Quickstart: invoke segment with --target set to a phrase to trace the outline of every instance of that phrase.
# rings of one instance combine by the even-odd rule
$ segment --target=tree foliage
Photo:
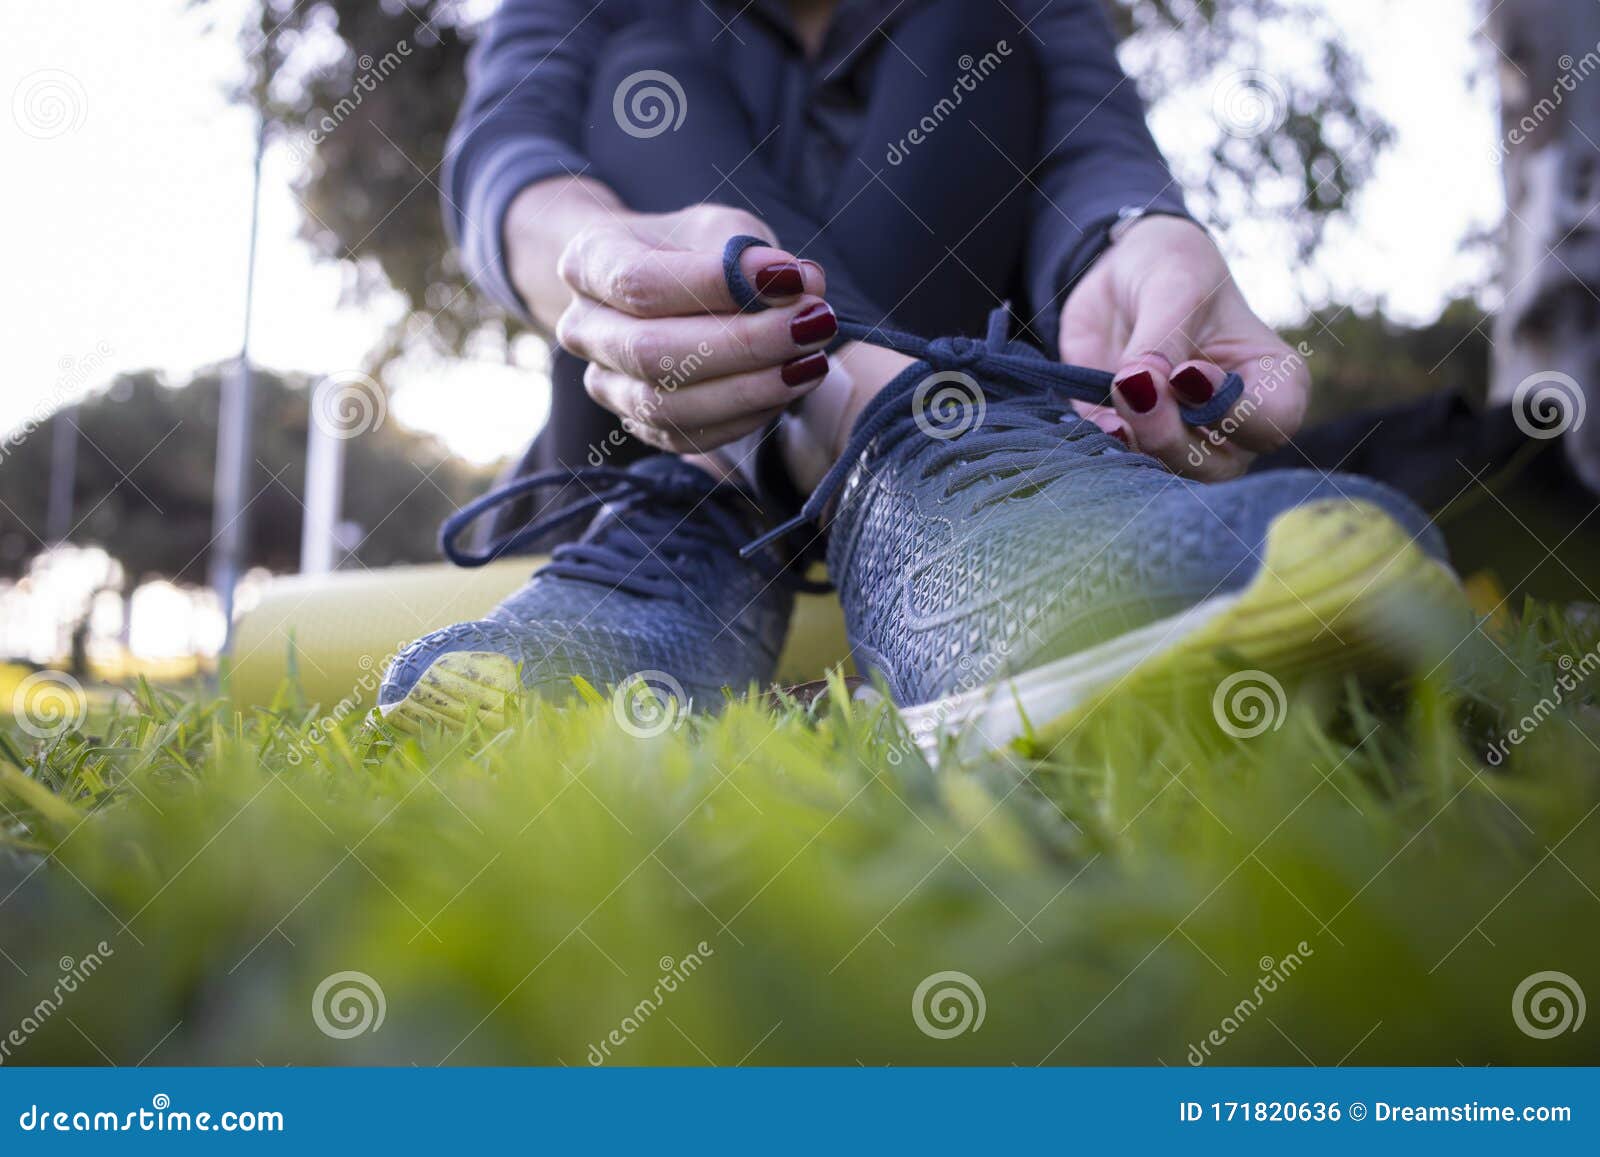
[[[8,446],[5,468],[0,474],[0,575],[16,576],[42,544],[54,423],[75,419],[80,431],[74,492],[74,544],[102,546],[123,564],[131,585],[155,576],[193,583],[205,582],[212,531],[212,497],[220,376],[210,369],[178,389],[151,371],[120,375],[107,390],[54,417]],[[353,564],[371,566],[435,560],[434,530],[443,517],[485,487],[486,476],[452,456],[431,437],[415,434],[389,418],[348,442],[344,514],[365,536],[352,554]],[[253,460],[246,489],[248,538],[245,564],[283,572],[298,568],[310,396],[307,378],[256,372]]]

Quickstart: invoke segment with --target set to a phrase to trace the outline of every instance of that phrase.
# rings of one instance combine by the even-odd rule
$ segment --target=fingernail
[[[1141,370],[1116,383],[1115,387],[1136,413],[1142,414],[1147,413],[1155,408],[1158,398],[1156,387],[1150,372]]]
[[[757,271],[754,278],[754,284],[759,294],[765,297],[786,297],[797,296],[804,292],[803,272],[799,263],[790,261],[771,264]]]
[[[838,321],[831,307],[824,303],[820,303],[809,308],[791,320],[790,330],[792,339],[798,346],[810,345],[831,339],[838,332]]]
[[[1210,400],[1214,393],[1214,387],[1205,373],[1195,366],[1187,366],[1174,374],[1170,379],[1175,390],[1185,401],[1195,405],[1200,405]]]
[[[791,387],[798,387],[819,380],[825,376],[828,370],[828,359],[825,353],[819,352],[789,361],[781,367],[781,377],[785,384]]]
[[[1120,440],[1126,446],[1131,448],[1132,444],[1131,439],[1126,429],[1122,427],[1117,427],[1112,432],[1113,436]]]

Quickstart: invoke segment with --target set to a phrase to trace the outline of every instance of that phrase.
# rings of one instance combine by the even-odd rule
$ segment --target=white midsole
[[[947,737],[954,738],[954,753],[959,759],[1003,748],[1034,726],[1051,721],[1074,709],[1107,685],[1228,610],[1240,600],[1241,593],[1213,596],[1183,611],[1087,649],[994,683],[901,710],[900,714],[914,741],[932,764],[936,765]]]

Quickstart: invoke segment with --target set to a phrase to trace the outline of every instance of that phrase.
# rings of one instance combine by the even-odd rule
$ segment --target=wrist
[[[520,191],[507,208],[502,229],[507,271],[514,289],[521,296],[534,320],[551,330],[572,297],[557,271],[560,255],[572,238],[588,227],[628,220],[635,216],[608,187],[590,178],[563,176],[534,183]]]

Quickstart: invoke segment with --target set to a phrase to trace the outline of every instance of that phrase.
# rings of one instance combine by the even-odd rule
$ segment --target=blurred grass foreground
[[[59,1064],[741,1064],[810,1063],[1454,1064],[1594,1062],[1594,1033],[1572,1032],[1600,956],[1600,718],[1593,707],[1600,627],[1533,606],[1410,686],[1375,692],[1334,680],[1295,688],[1286,713],[1246,736],[1221,732],[1209,701],[1113,704],[1041,762],[1012,753],[933,773],[886,709],[835,695],[816,708],[743,699],[719,716],[624,728],[606,697],[564,710],[533,704],[509,730],[401,741],[358,713],[335,721],[288,683],[270,710],[142,687],[124,700],[12,722],[0,749],[0,1062]]]

